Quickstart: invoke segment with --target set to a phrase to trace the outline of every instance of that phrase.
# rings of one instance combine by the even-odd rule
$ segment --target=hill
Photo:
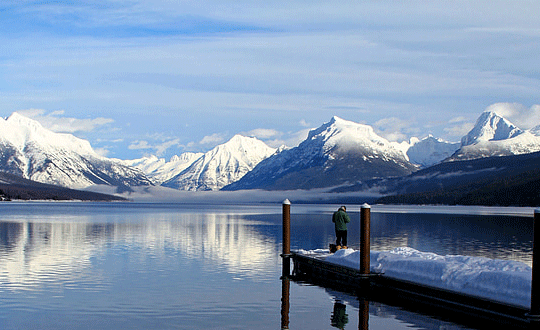
[[[76,190],[48,184],[41,183],[34,181],[22,178],[18,176],[0,171],[0,200],[4,201],[15,200],[70,200],[93,201],[126,201],[125,198],[104,194],[86,191]]]
[[[387,195],[377,200],[376,203],[391,204],[427,204],[509,206],[540,206],[540,152],[529,154],[512,156],[492,157],[468,161],[456,161],[437,165],[417,172],[405,177],[378,183],[372,186],[385,187]]]

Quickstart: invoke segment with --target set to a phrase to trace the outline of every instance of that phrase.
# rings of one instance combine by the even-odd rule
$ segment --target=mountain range
[[[540,126],[527,130],[520,129],[494,112],[483,112],[472,130],[457,143],[452,143],[430,136],[423,139],[412,138],[407,142],[391,142],[378,135],[371,126],[332,117],[330,121],[311,131],[306,139],[296,147],[272,149],[256,138],[237,135],[230,140],[205,153],[186,153],[172,157],[169,161],[153,156],[132,160],[113,159],[100,156],[93,150],[88,142],[68,134],[54,133],[42,127],[38,122],[15,113],[6,119],[0,119],[0,171],[12,174],[30,180],[72,188],[81,189],[96,185],[106,185],[118,187],[120,192],[138,186],[159,185],[179,190],[241,190],[252,189],[279,190],[327,188],[333,191],[348,191],[377,190],[384,194],[397,194],[418,193],[414,187],[430,187],[434,189],[441,186],[441,177],[459,176],[466,172],[462,167],[465,161],[495,157],[529,154],[540,150]],[[479,169],[478,173],[489,173],[488,169]]]
[[[77,189],[83,188],[97,184],[102,184],[116,186],[123,190],[128,189],[132,186],[147,185],[152,184],[145,174],[135,168],[126,166],[119,162],[98,155],[92,148],[88,141],[77,138],[70,134],[55,133],[46,129],[38,122],[14,112],[9,118],[5,119],[0,118],[0,167],[1,171],[39,182]]]
[[[418,168],[408,161],[405,154],[399,148],[397,144],[391,143],[375,133],[372,127],[333,117],[331,121],[310,132],[307,138],[295,148],[283,150],[262,161],[251,171],[237,181],[225,187],[224,190],[262,189],[275,190],[308,189],[328,187],[348,184],[367,179],[408,175]]]

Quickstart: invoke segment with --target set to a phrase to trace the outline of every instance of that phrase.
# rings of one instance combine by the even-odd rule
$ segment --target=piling
[[[369,275],[370,271],[370,212],[371,208],[369,204],[364,204],[361,206],[360,221],[360,275]]]
[[[540,320],[540,209],[536,209],[534,213],[533,234],[533,250],[532,269],[531,292],[531,305],[530,312],[529,316],[533,319]]]
[[[291,202],[287,199],[283,201],[282,207],[283,227],[283,249],[282,253],[283,263],[283,276],[290,276],[290,259],[291,255],[290,246],[290,212]]]

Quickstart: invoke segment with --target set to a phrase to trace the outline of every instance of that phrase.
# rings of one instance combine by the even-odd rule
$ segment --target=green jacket
[[[347,225],[350,221],[348,214],[344,211],[340,209],[333,214],[332,220],[335,224],[335,230],[338,231],[342,231],[347,230]]]

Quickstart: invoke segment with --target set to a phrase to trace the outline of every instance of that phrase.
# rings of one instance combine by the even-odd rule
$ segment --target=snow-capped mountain
[[[89,142],[68,134],[55,133],[42,127],[38,122],[23,116],[15,112],[7,119],[0,118],[0,170],[39,182],[53,184],[71,188],[84,188],[94,184],[112,185],[125,188],[140,185],[151,185],[150,180],[140,171],[99,155],[93,150]]]
[[[264,142],[252,137],[246,137],[239,135],[235,135],[232,139],[225,143],[214,148],[200,157],[182,172],[162,184],[163,186],[182,190],[218,190],[227,185],[238,180],[253,169],[259,162],[273,154],[277,150],[268,146]]]
[[[460,143],[452,143],[429,135],[425,138],[421,140],[417,138],[411,138],[406,153],[411,163],[419,165],[425,168],[439,163],[448,158],[460,148]]]
[[[527,131],[519,128],[504,118],[491,111],[487,111],[480,116],[472,130],[462,138],[460,149],[455,152],[447,161],[466,160],[496,156],[504,156],[525,154],[540,151],[540,136],[535,135],[536,130]]]
[[[180,155],[172,156],[168,163],[164,158],[159,158],[156,156],[151,156],[133,160],[126,160],[122,161],[123,164],[137,168],[147,175],[147,177],[151,179],[154,184],[160,185],[164,182],[169,180],[179,174],[191,165],[195,161],[204,155],[204,153],[199,153],[187,152]]]
[[[238,181],[224,188],[224,190],[257,189],[283,190],[290,189],[306,189],[336,186],[379,177],[386,177],[407,175],[417,168],[409,162],[401,149],[392,143],[377,135],[372,127],[344,120],[334,116],[331,121],[310,132],[307,138],[299,146],[277,153],[261,162],[250,172]]]

